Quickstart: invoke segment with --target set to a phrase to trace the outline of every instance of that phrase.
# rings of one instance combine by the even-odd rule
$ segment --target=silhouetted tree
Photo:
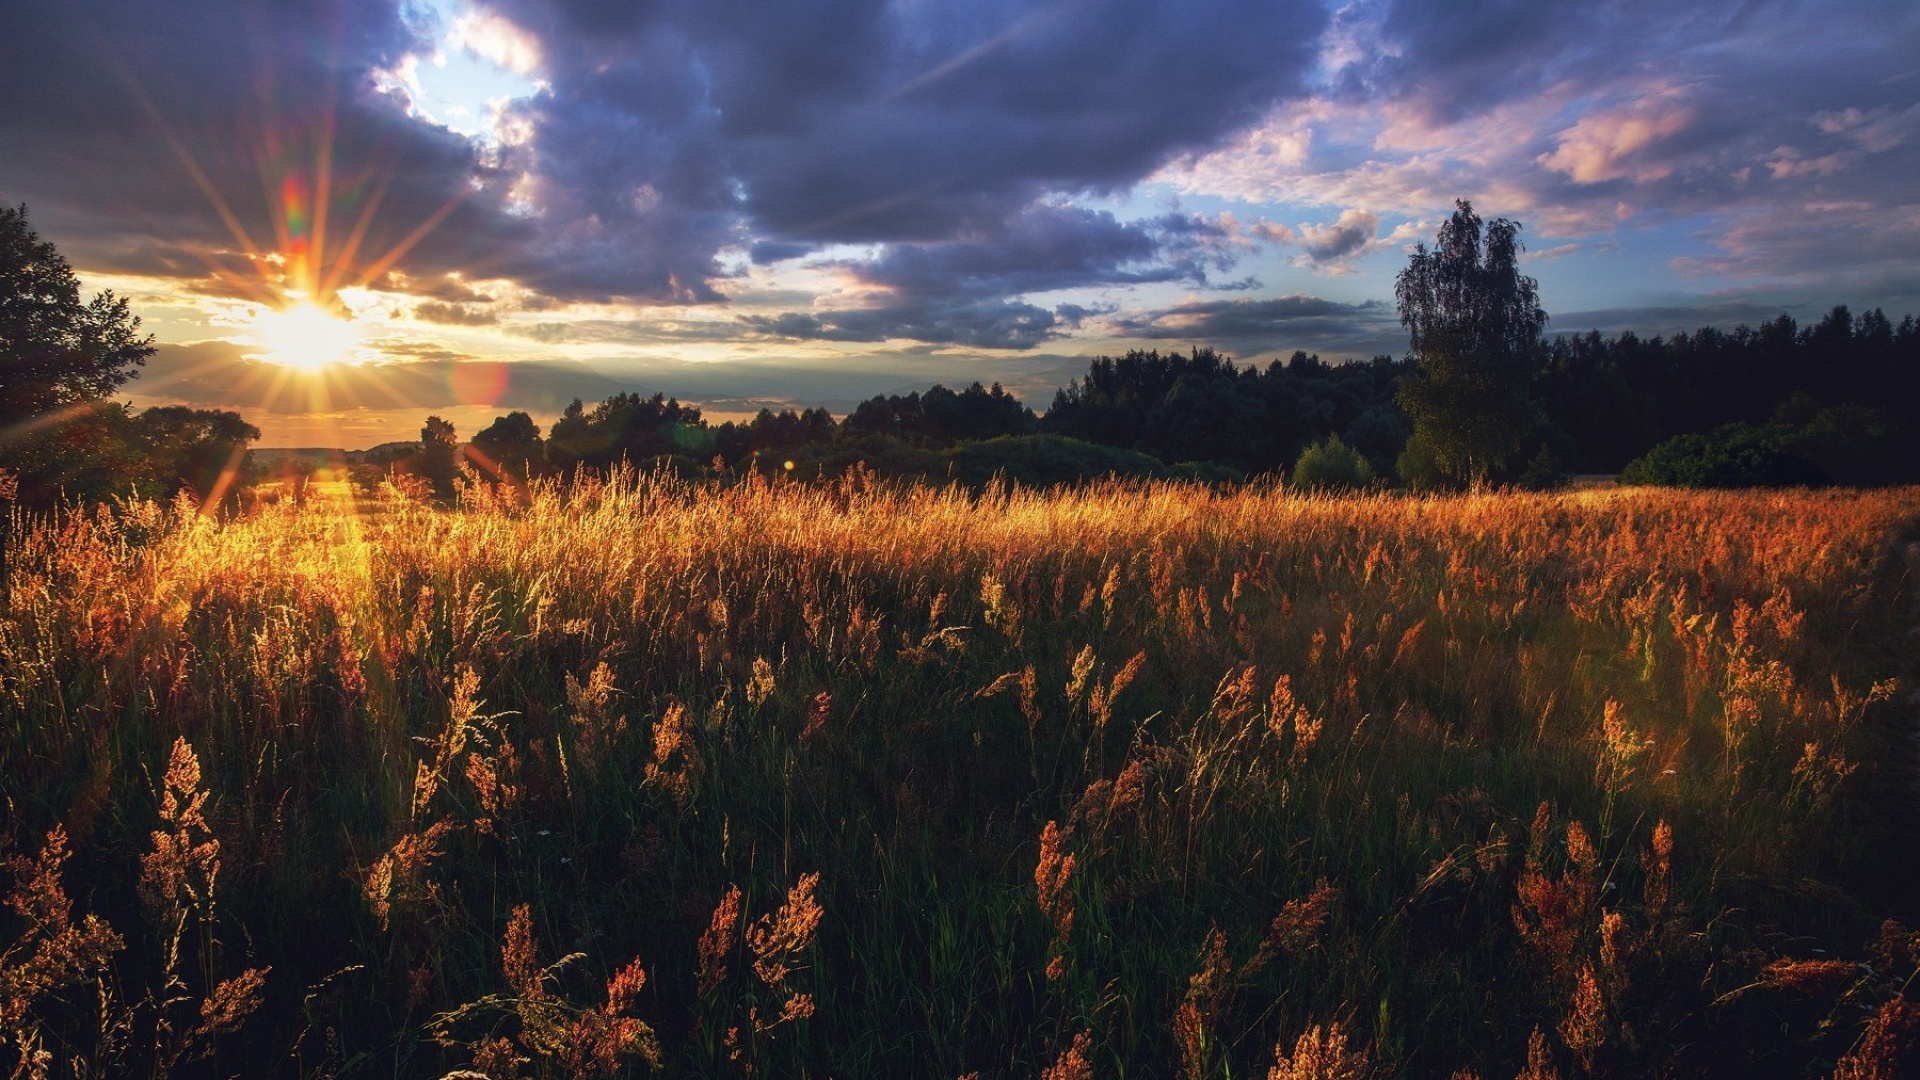
[[[130,314],[127,302],[107,291],[83,304],[78,281],[64,257],[29,228],[25,206],[0,208],[0,415],[14,421],[36,417],[68,405],[99,400],[137,374],[131,370],[153,353],[152,338],[138,335],[140,320]]]
[[[1519,272],[1519,224],[1500,217],[1483,225],[1468,201],[1461,200],[1438,234],[1432,251],[1421,244],[1395,282],[1400,319],[1409,332],[1413,369],[1400,383],[1398,402],[1414,420],[1414,439],[1423,441],[1436,465],[1446,474],[1463,483],[1505,478],[1535,435],[1540,416],[1528,393],[1548,315],[1540,306],[1536,280]]]
[[[261,432],[235,412],[223,410],[204,410],[181,406],[164,406],[147,409],[128,421],[128,434],[145,460],[144,471],[151,490],[164,495],[188,489],[205,502],[219,501],[231,505],[249,446],[261,437]]]
[[[504,479],[524,483],[533,467],[544,459],[544,443],[538,427],[527,412],[515,411],[497,418],[490,426],[475,434],[470,444],[471,455],[481,471],[494,480]]]
[[[636,393],[619,393],[605,400],[588,412],[577,398],[550,429],[547,450],[549,462],[563,473],[579,465],[604,470],[624,460],[638,465],[665,454],[703,454],[712,448],[712,435],[696,406],[685,406],[661,393],[648,398]]]
[[[1910,315],[1896,325],[1877,309],[1853,317],[1846,307],[1836,307],[1816,323],[1802,328],[1785,314],[1755,327],[1708,328],[1667,338],[1643,338],[1632,333],[1563,335],[1551,340],[1533,386],[1553,428],[1567,435],[1569,461],[1577,471],[1615,472],[1664,441],[1683,435],[1704,434],[1733,423],[1797,430],[1794,452],[1818,464],[1838,483],[1883,483],[1920,480],[1920,325]]]
[[[422,430],[422,449],[416,465],[418,473],[431,487],[435,495],[443,500],[453,497],[453,480],[456,474],[459,451],[457,436],[454,425],[437,416],[428,416]]]
[[[1029,433],[1036,421],[1031,411],[996,382],[990,389],[976,381],[958,392],[936,384],[923,394],[877,396],[862,403],[842,421],[842,434],[849,437],[884,435],[902,439],[917,446],[944,447],[959,441],[984,439]]]
[[[26,207],[0,207],[0,461],[18,474],[22,503],[44,504],[65,491],[73,495],[106,494],[120,473],[125,448],[116,425],[126,418],[125,410],[105,402],[106,396],[137,373],[133,370],[154,352],[151,337],[138,334],[140,320],[130,314],[127,302],[107,291],[85,302],[71,267],[50,242],[42,241],[28,224]]]
[[[1391,400],[1401,367],[1385,356],[1365,364],[1331,365],[1300,351],[1284,363],[1242,367],[1213,350],[1201,348],[1187,355],[1135,350],[1117,358],[1096,357],[1085,376],[1060,391],[1040,425],[1044,430],[1083,440],[1150,453],[1165,463],[1213,462],[1250,475],[1289,467],[1305,446],[1335,434],[1359,435],[1364,454],[1385,453],[1377,468],[1388,466],[1404,440],[1404,423]]]

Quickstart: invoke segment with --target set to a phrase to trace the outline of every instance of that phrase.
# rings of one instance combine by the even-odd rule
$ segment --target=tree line
[[[875,396],[838,419],[822,408],[764,410],[749,420],[710,423],[699,408],[663,394],[619,393],[591,406],[576,399],[546,431],[525,412],[509,412],[463,442],[451,423],[430,416],[417,445],[393,448],[359,470],[362,483],[407,475],[450,498],[457,478],[516,483],[610,469],[623,462],[695,475],[747,470],[831,479],[857,464],[886,475],[977,483],[996,476],[1037,485],[1112,475],[1230,481],[1269,476],[1311,487],[1399,486],[1429,490],[1485,484],[1551,487],[1574,473],[1619,473],[1626,482],[1710,486],[1920,483],[1920,322],[1839,307],[1804,328],[1784,314],[1759,326],[1643,338],[1633,333],[1549,335],[1535,280],[1520,272],[1519,223],[1482,219],[1462,200],[1429,247],[1418,245],[1396,282],[1396,303],[1411,346],[1404,357],[1331,364],[1303,351],[1263,365],[1243,364],[1210,348],[1097,357],[1038,414],[998,384]],[[0,463],[29,504],[139,490],[162,495],[187,490],[202,501],[231,500],[250,479],[245,450],[260,434],[236,413],[171,406],[137,412],[110,399],[154,349],[123,301],[107,293],[83,303],[71,267],[27,226],[25,208],[0,208],[0,404],[7,409]]]

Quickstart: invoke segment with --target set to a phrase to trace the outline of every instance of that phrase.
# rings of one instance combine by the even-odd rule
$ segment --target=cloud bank
[[[1393,348],[1390,313],[1356,298],[1317,301],[1302,284],[1383,265],[1465,194],[1486,212],[1523,218],[1540,253],[1581,255],[1616,241],[1664,250],[1661,272],[1706,292],[1700,310],[1731,310],[1741,289],[1828,289],[1856,302],[1897,302],[1920,295],[1920,8],[1888,0],[1792,6],[1733,2],[1431,0],[986,0],[962,5],[874,0],[653,0],[277,0],[269,3],[22,0],[0,41],[0,197],[29,203],[40,230],[88,270],[169,281],[194,294],[275,303],[294,287],[365,288],[400,297],[394,315],[427,334],[454,330],[587,348],[644,342],[1030,351],[1100,332],[1251,348]],[[517,89],[449,108],[434,81],[466,69],[490,71]]]

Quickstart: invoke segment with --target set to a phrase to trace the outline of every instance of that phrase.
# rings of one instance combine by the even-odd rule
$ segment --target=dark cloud
[[[370,285],[381,290],[452,304],[476,302],[486,303],[491,301],[491,297],[477,290],[457,275],[445,274],[433,277],[413,278],[395,271],[390,271]]]
[[[1016,213],[992,239],[888,245],[874,258],[833,264],[885,298],[869,307],[742,317],[742,323],[770,336],[833,341],[870,342],[901,339],[999,349],[1031,349],[1085,316],[1053,311],[1019,299],[1029,294],[1072,288],[1182,281],[1204,286],[1208,269],[1231,264],[1233,234],[1219,222],[1176,212],[1137,222],[1122,222],[1109,212],[1041,204]]]
[[[1521,214],[1547,238],[1591,236],[1626,228],[1684,229],[1718,256],[1688,252],[1681,271],[1747,281],[1847,280],[1869,289],[1915,280],[1920,267],[1911,239],[1911,177],[1920,166],[1920,79],[1911,77],[1920,47],[1920,9],[1903,0],[1852,0],[1816,5],[1720,0],[1675,4],[1644,0],[1579,0],[1534,5],[1510,0],[1359,0],[1341,7],[1328,33],[1326,97],[1290,129],[1282,121],[1268,147],[1295,155],[1301,179],[1276,181],[1269,189],[1326,204],[1427,215],[1465,194],[1486,210]],[[1260,187],[1256,169],[1236,176],[1239,186]]]
[[[1326,15],[1312,0],[1251,4],[1238,0],[991,0],[958,8],[844,0],[783,4],[503,0],[483,8],[531,35],[545,89],[507,112],[517,134],[491,149],[410,115],[405,93],[378,75],[435,45],[388,0],[279,0],[266,4],[26,1],[0,46],[1,191],[36,205],[37,220],[91,268],[194,277],[221,269],[219,290],[244,295],[282,268],[259,257],[287,248],[285,199],[312,196],[322,161],[332,165],[327,255],[343,260],[341,284],[403,247],[398,264],[415,281],[458,269],[471,278],[508,277],[554,299],[706,302],[721,299],[722,251],[748,246],[757,261],[779,261],[832,241],[1022,243],[1026,208],[1048,193],[1125,189],[1174,154],[1208,148],[1301,87]],[[369,208],[356,252],[342,249]]]
[[[1333,263],[1349,258],[1367,247],[1375,238],[1379,223],[1377,215],[1366,211],[1350,211],[1344,214],[1334,223],[1324,227],[1309,226],[1302,230],[1302,249],[1314,262]]]
[[[773,317],[744,316],[742,323],[774,337],[844,342],[877,342],[900,339],[992,349],[1030,349],[1054,336],[1057,319],[1051,311],[1024,302],[995,299],[921,299],[911,303],[868,309],[851,309],[810,314],[789,313]]]
[[[801,257],[815,250],[814,245],[806,243],[775,241],[758,241],[750,248],[750,257],[755,264],[766,265]]]
[[[413,308],[414,318],[426,322],[444,325],[475,326],[497,324],[498,314],[482,308],[456,303],[444,303],[436,301],[424,301]]]
[[[321,272],[353,285],[384,257],[403,250],[408,270],[425,275],[472,269],[532,238],[531,224],[504,212],[497,197],[472,185],[500,182],[467,139],[407,117],[402,103],[375,89],[371,74],[418,44],[391,4],[374,0],[291,0],[255,5],[108,0],[86,4],[32,0],[10,13],[0,43],[0,124],[0,192],[29,204],[37,226],[89,269],[214,279],[214,291],[257,296],[289,266],[264,259],[325,236]],[[315,193],[325,183],[330,211],[323,222],[310,213]]]
[[[592,344],[647,345],[686,342],[715,342],[753,336],[735,323],[707,320],[685,321],[658,318],[634,319],[592,319],[506,324],[505,333],[550,345],[587,343]]]
[[[914,295],[960,293],[982,296],[1004,296],[1091,285],[1124,284],[1186,280],[1204,283],[1209,265],[1222,265],[1225,230],[1202,219],[1176,213],[1138,222],[1122,222],[1109,212],[1072,207],[1036,206],[1021,211],[990,239],[891,246],[874,260],[841,264],[863,282]]]
[[[992,234],[1011,215],[1047,191],[1124,188],[1180,150],[1205,147],[1257,118],[1272,102],[1299,90],[1326,16],[1318,4],[1286,1],[1252,4],[1229,0],[1066,0],[1040,4],[994,0],[959,6],[828,2],[767,7],[739,1],[703,5],[693,32],[714,47],[715,101],[729,129],[756,230],[776,237],[862,241],[936,240],[970,229]]]
[[[834,307],[653,327],[512,328],[537,340],[658,342],[779,337],[1029,350],[1080,326],[1088,312],[1043,298],[1051,290],[1176,282],[1196,290],[1255,290],[1255,278],[1222,281],[1253,241],[1226,221],[1178,212],[1131,221],[1071,203],[1122,193],[1169,162],[1203,155],[1293,106],[1331,126],[1361,116],[1365,137],[1324,130],[1272,158],[1247,158],[1244,182],[1343,213],[1289,235],[1300,266],[1337,273],[1393,243],[1395,222],[1480,192],[1483,211],[1522,213],[1543,240],[1646,225],[1694,230],[1680,272],[1730,280],[1842,285],[1875,302],[1912,294],[1920,270],[1910,177],[1920,170],[1920,10],[1908,0],[1851,0],[1825,5],[1584,0],[1552,5],[1511,0],[1361,0],[1336,6],[1313,0],[985,0],[961,5],[868,0],[481,0],[472,9],[524,33],[542,90],[506,108],[497,145],[475,141],[424,120],[390,73],[439,44],[414,7],[391,0],[89,0],[22,0],[0,34],[0,198],[30,203],[37,227],[86,269],[179,278],[198,292],[259,298],[284,285],[291,247],[324,231],[287,206],[311,206],[327,174],[322,278],[406,292],[420,321],[481,326],[494,310],[468,281],[514,280],[500,309],[537,310],[572,301],[714,304],[749,271],[857,243],[873,253],[828,264],[861,294]],[[1137,316],[1143,334],[1190,325],[1260,338],[1262,299]]]
[[[1141,338],[1219,344],[1248,353],[1304,349],[1336,352],[1345,355],[1368,355],[1405,348],[1393,309],[1381,300],[1349,304],[1308,296],[1297,295],[1266,299],[1238,299],[1188,302],[1171,308],[1115,319],[1116,327],[1126,335]]]

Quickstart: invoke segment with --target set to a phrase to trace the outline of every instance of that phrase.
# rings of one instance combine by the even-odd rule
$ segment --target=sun
[[[299,299],[289,306],[256,314],[247,327],[247,340],[260,350],[250,356],[296,370],[314,372],[330,364],[347,361],[360,340],[354,326],[309,300]]]

